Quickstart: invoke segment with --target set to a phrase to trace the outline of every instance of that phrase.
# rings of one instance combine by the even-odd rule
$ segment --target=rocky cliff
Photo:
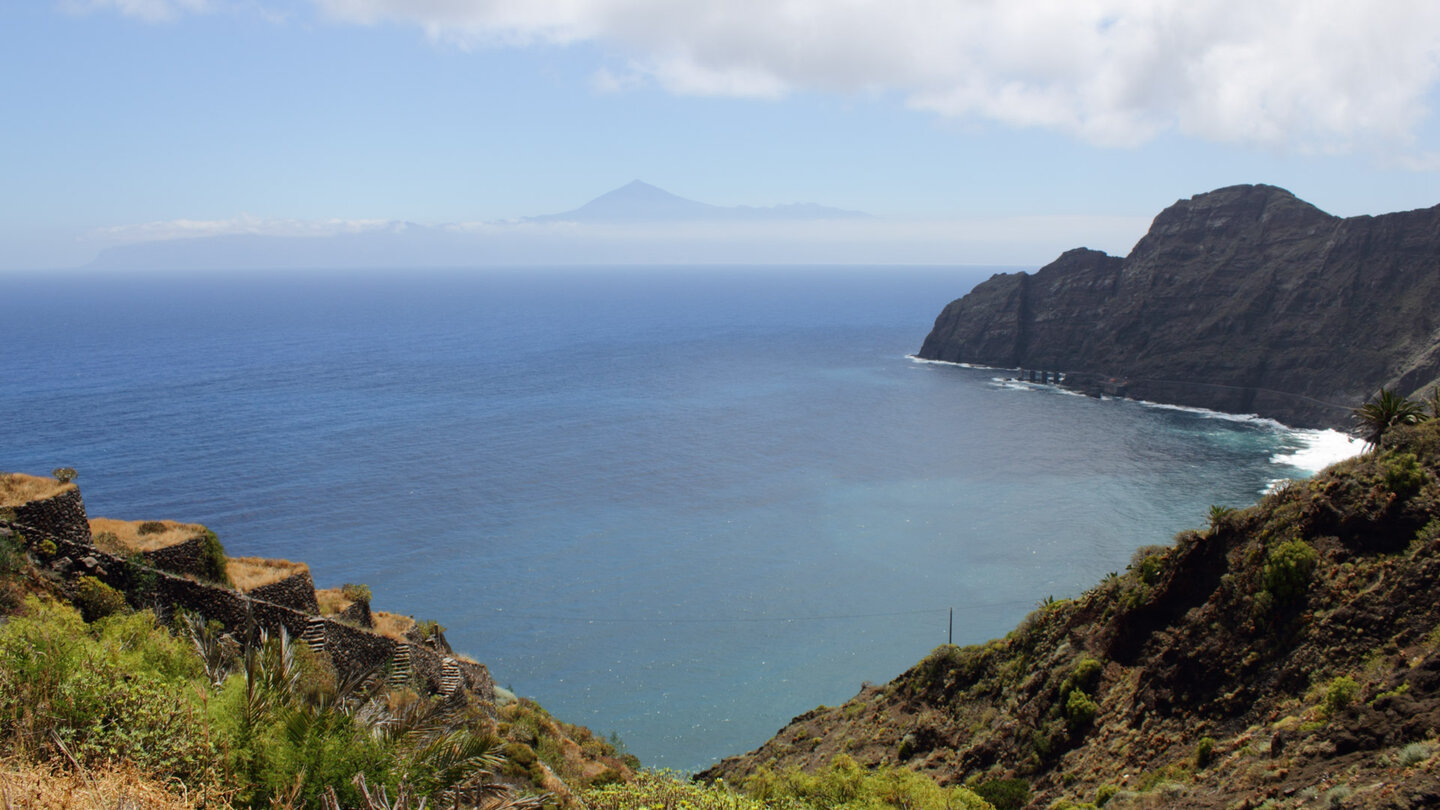
[[[1428,389],[1440,374],[1440,208],[1349,218],[1334,217],[1274,186],[1228,187],[1181,201],[1164,210],[1125,259],[1086,249],[1071,250],[1037,272],[996,275],[944,309],[917,356],[927,359],[1064,372],[1068,383],[1088,391],[1110,390],[1145,399],[1267,416],[1298,427],[1347,427],[1349,411],[1384,386],[1409,395]]]

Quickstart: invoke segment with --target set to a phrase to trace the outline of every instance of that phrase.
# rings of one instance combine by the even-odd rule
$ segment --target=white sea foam
[[[951,366],[970,369],[991,370],[1019,370],[1014,368],[997,367],[961,362],[946,361],[934,359],[922,358],[915,355],[906,355],[906,358],[915,363],[920,364],[927,364]]]
[[[1254,414],[1235,414],[1198,407],[1155,402],[1144,400],[1131,400],[1147,407],[1195,414],[1210,418],[1257,425],[1277,430],[1290,432],[1296,430],[1275,420]]]
[[[1272,463],[1291,466],[1313,474],[1336,462],[1355,456],[1363,452],[1365,445],[1363,441],[1335,430],[1295,430],[1290,433],[1301,446],[1273,455],[1270,459]]]
[[[1364,443],[1347,434],[1332,429],[1324,430],[1296,429],[1272,419],[1254,414],[1235,414],[1197,407],[1102,395],[1098,398],[1104,402],[1116,399],[1133,402],[1147,407],[1195,414],[1202,417],[1255,425],[1286,434],[1289,447],[1269,457],[1272,464],[1290,467],[1302,471],[1303,476],[1313,475],[1328,466],[1364,452]],[[1046,390],[1081,397],[1088,395],[1061,385],[998,376],[990,378],[993,385],[1010,390]],[[927,359],[909,355],[908,359],[917,363],[955,366],[974,369],[998,371],[1014,371],[1005,368]],[[1266,488],[1267,492],[1293,479],[1282,477],[1271,480]]]

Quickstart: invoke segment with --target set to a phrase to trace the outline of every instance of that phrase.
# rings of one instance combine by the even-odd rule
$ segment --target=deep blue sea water
[[[538,700],[560,718],[618,734],[647,765],[694,769],[758,745],[794,715],[893,677],[947,639],[947,610],[954,607],[957,644],[1001,636],[1047,595],[1072,596],[1126,565],[1134,550],[1203,523],[1209,504],[1246,505],[1274,479],[1308,472],[1295,456],[1318,438],[1274,425],[1002,383],[1003,372],[911,361],[940,308],[990,273],[988,269],[876,268],[689,268],[229,275],[214,277],[0,277],[5,349],[0,355],[0,469],[38,473],[74,465],[91,516],[198,521],[216,530],[230,553],[306,560],[321,587],[361,581],[373,587],[376,608],[440,620],[454,646],[488,664],[499,683]]]

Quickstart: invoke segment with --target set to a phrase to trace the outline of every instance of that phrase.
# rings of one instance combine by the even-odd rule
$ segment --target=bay
[[[895,676],[946,639],[952,607],[957,644],[1001,636],[1046,596],[1073,596],[1127,563],[1135,549],[1204,523],[1209,504],[1246,505],[1277,478],[1304,475],[1335,455],[1336,439],[1267,422],[1069,394],[1005,381],[1003,372],[910,360],[940,308],[995,269],[887,267],[618,267],[450,271],[1,278],[7,350],[0,357],[0,469],[38,473],[74,465],[91,516],[198,521],[216,530],[230,553],[305,560],[321,586],[369,583],[378,608],[441,621],[455,647],[487,664],[499,683],[536,699],[559,718],[618,735],[647,765],[694,770],[759,744],[794,715]]]

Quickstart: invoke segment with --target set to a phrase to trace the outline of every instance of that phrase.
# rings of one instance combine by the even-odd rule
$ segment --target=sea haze
[[[321,587],[361,581],[373,587],[376,608],[440,620],[454,646],[489,665],[499,684],[537,699],[559,718],[618,735],[647,765],[694,769],[758,745],[797,713],[850,698],[866,680],[888,681],[946,639],[949,608],[957,644],[1001,636],[1045,596],[1071,597],[1127,564],[1134,550],[1203,523],[1210,504],[1246,505],[1277,478],[1303,475],[1336,451],[1315,435],[1264,422],[1082,397],[1003,381],[1003,372],[911,361],[939,309],[991,272],[987,269],[715,267],[182,277],[2,279],[7,349],[0,357],[0,409],[7,417],[0,469],[36,472],[74,465],[91,516],[199,521],[215,529],[230,553],[306,560]]]

